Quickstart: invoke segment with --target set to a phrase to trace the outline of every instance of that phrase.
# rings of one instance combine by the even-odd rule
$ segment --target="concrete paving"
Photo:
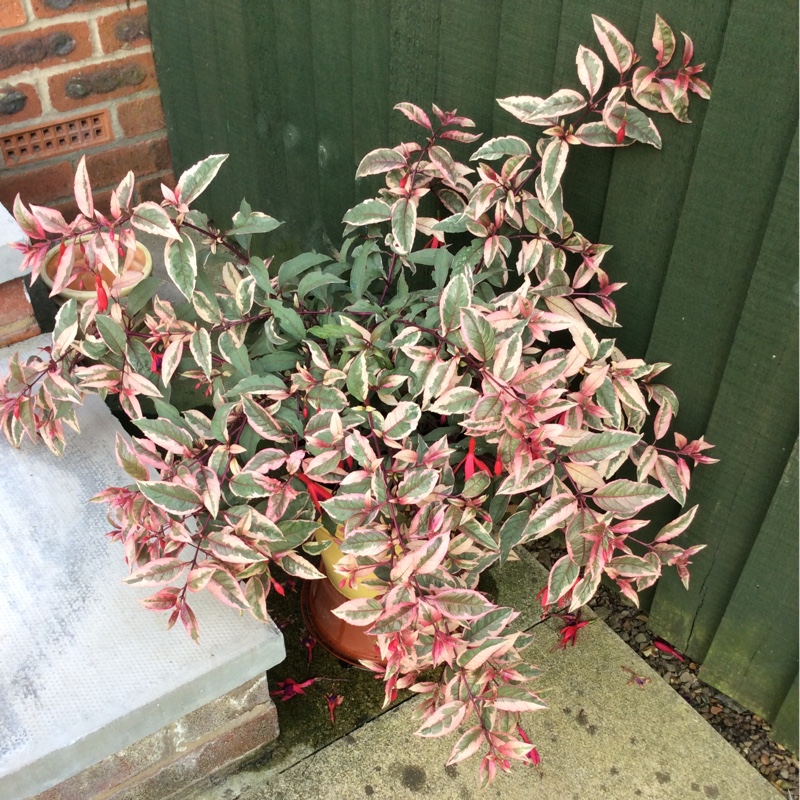
[[[298,742],[272,758],[186,796],[192,800],[357,800],[417,800],[425,797],[453,800],[488,798],[555,800],[601,799],[618,800],[777,800],[781,795],[600,620],[581,630],[577,647],[555,651],[558,636],[557,624],[538,626],[538,642],[529,650],[529,659],[544,670],[538,687],[550,710],[528,714],[526,727],[542,757],[541,769],[520,765],[509,775],[500,775],[486,791],[477,786],[477,761],[471,760],[452,767],[444,766],[455,738],[423,739],[414,736],[413,698],[378,716],[346,733],[337,725],[337,739],[311,750],[301,742],[314,740],[315,726],[333,731],[324,715],[304,716],[303,705],[315,702],[310,697],[295,698],[280,706],[282,735],[291,736],[291,715],[303,717],[306,730],[297,732]],[[544,579],[544,569],[525,553],[521,562],[509,564],[493,575],[499,602],[524,609],[523,627],[535,620],[536,610],[531,600]],[[630,676],[622,666],[651,681],[642,688],[628,683]],[[288,643],[296,638],[288,627],[284,632]]]

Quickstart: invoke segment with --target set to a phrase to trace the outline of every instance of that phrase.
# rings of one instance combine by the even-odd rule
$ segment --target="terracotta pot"
[[[335,567],[342,554],[337,542],[342,541],[322,527],[315,534],[317,541],[330,541],[331,545],[322,553],[322,560],[328,579],[305,581],[301,591],[301,609],[304,621],[310,633],[320,644],[337,658],[358,667],[360,659],[381,662],[375,638],[365,633],[366,628],[350,624],[333,614],[333,610],[348,600],[361,597],[375,597],[378,593],[370,587],[364,586],[358,580],[354,587],[344,586],[340,588],[339,584],[344,577],[336,571]]]
[[[137,249],[132,263],[126,273],[140,273],[135,282],[119,289],[112,290],[112,296],[121,297],[127,296],[140,281],[152,273],[152,257],[148,249],[137,241]],[[56,297],[64,301],[74,298],[80,302],[96,298],[96,293],[93,275],[84,275],[73,279]],[[54,247],[47,254],[44,267],[41,272],[41,278],[51,290],[58,263],[59,247]],[[111,286],[116,277],[105,267],[101,267],[101,276],[107,286]],[[82,255],[77,249],[74,258],[76,264],[85,263]],[[76,241],[81,241],[82,237],[78,237]]]

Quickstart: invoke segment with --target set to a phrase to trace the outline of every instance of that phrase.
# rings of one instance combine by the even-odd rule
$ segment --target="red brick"
[[[27,83],[20,83],[7,86],[0,88],[0,93],[8,91],[18,91],[23,93],[27,99],[22,109],[14,114],[0,114],[0,130],[7,126],[12,125],[17,126],[19,122],[31,119],[39,120],[42,115],[42,105],[35,86]]]
[[[176,180],[172,172],[164,175],[146,179],[137,182],[138,199],[140,202],[147,201],[153,201],[159,203],[164,199],[161,189],[161,183],[173,189],[176,184]]]
[[[112,100],[158,87],[152,53],[148,52],[98,65],[94,65],[64,72],[48,79],[50,97],[53,107],[60,111],[70,111],[90,106],[106,104]],[[140,70],[143,79],[135,84],[123,84],[108,90],[94,91],[81,98],[69,97],[66,92],[68,83],[73,79],[90,86],[92,82],[102,78],[110,70]]]
[[[32,68],[45,68],[80,61],[92,55],[89,26],[84,21],[65,24],[60,24],[44,29],[14,33],[0,37],[0,78],[18,74]],[[71,37],[74,41],[74,48],[67,54],[63,56],[49,54],[52,48],[52,37],[60,35]]]
[[[139,98],[126,102],[118,103],[118,116],[120,124],[126,137],[133,137],[165,129],[165,124],[160,96],[156,95],[151,97]]]
[[[12,206],[16,193],[20,194],[25,203],[48,204],[55,200],[67,197],[73,193],[73,172],[71,164],[67,160],[59,163],[29,168],[0,171],[0,200],[8,209]]]
[[[38,335],[40,331],[29,299],[21,277],[0,284],[0,348]]]
[[[119,7],[125,0],[72,0],[63,8],[52,8],[43,0],[32,0],[33,10],[37,18],[48,18],[58,16],[63,14],[81,12],[88,12],[105,7]],[[137,6],[144,8],[144,3],[132,4],[132,8]]]
[[[138,47],[150,44],[150,32],[146,9],[143,7],[137,10],[123,10],[98,18],[98,27],[103,53],[111,53],[123,48]]]
[[[158,137],[133,144],[127,144],[87,156],[88,171],[93,187],[112,187],[118,183],[130,169],[139,178],[171,169],[171,159],[166,136]]]
[[[21,0],[0,0],[0,29],[7,29],[17,27],[26,23],[27,20],[25,12],[21,4]]]
[[[69,198],[48,204],[62,213],[65,219],[69,222],[76,218],[79,212],[74,196],[70,196]],[[95,208],[105,215],[109,216],[111,189],[93,192]]]

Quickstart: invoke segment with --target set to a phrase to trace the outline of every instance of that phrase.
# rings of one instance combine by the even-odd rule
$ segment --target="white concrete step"
[[[37,794],[247,682],[284,659],[283,636],[274,624],[262,624],[225,606],[201,592],[192,604],[200,622],[201,643],[196,645],[179,625],[167,632],[165,615],[145,610],[137,600],[155,590],[137,590],[120,582],[127,573],[121,545],[106,539],[105,506],[86,501],[107,486],[132,483],[114,460],[114,436],[122,428],[99,398],[92,396],[78,412],[82,434],[69,436],[65,456],[56,459],[44,446],[26,442],[20,450],[12,449],[4,438],[0,442],[0,799],[19,800]],[[12,349],[27,355],[50,341],[48,334],[0,351],[0,370],[5,371]]]

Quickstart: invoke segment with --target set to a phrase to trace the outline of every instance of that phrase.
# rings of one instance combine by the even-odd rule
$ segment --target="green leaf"
[[[621,74],[625,72],[632,66],[634,59],[634,50],[632,45],[615,26],[597,15],[592,15],[595,33],[606,54],[609,61],[617,70]]]
[[[391,207],[383,201],[378,199],[369,199],[360,203],[346,212],[343,219],[344,223],[356,226],[367,225],[388,221],[391,217]]]
[[[194,243],[187,233],[181,231],[177,241],[168,242],[165,249],[165,262],[168,275],[186,298],[191,300],[194,289],[197,275],[197,262],[196,251]]]
[[[115,450],[118,462],[128,475],[137,480],[147,480],[149,476],[148,469],[128,447],[124,438],[117,432],[115,443]]]
[[[586,106],[586,100],[578,91],[567,89],[561,89],[532,107],[532,113],[525,112],[521,115],[512,111],[520,120],[529,124],[544,126],[557,123],[559,119],[581,109]],[[522,98],[509,98],[518,100]]]
[[[510,516],[505,522],[501,528],[499,533],[500,545],[500,564],[504,563],[508,558],[513,547],[521,542],[523,533],[529,521],[530,513],[526,511],[521,511]]]
[[[404,401],[398,404],[386,417],[384,421],[383,434],[384,438],[396,440],[401,440],[413,433],[416,428],[421,416],[421,410],[419,406],[412,402]]]
[[[181,201],[187,204],[191,204],[208,186],[216,175],[224,161],[229,157],[226,153],[225,154],[211,155],[192,166],[181,175],[176,188],[179,192]]]
[[[464,633],[464,639],[473,642],[479,642],[489,637],[498,636],[512,620],[519,616],[519,612],[509,607],[499,607],[470,622],[466,627]]]
[[[428,597],[429,602],[439,607],[444,614],[454,619],[470,620],[494,609],[493,605],[487,598],[477,591],[457,589],[448,589]]]
[[[491,325],[484,316],[472,308],[462,308],[460,311],[461,333],[467,348],[473,356],[484,363],[494,356],[495,338],[494,331]]]
[[[472,410],[480,395],[477,390],[466,386],[461,386],[450,389],[445,392],[431,405],[430,410],[435,413],[442,414],[469,414]]]
[[[592,122],[581,125],[575,132],[575,136],[579,139],[582,144],[595,147],[620,147],[624,145],[616,141],[616,134],[603,123],[604,122]]]
[[[301,340],[305,338],[306,332],[305,326],[301,317],[294,309],[283,305],[279,300],[269,299],[264,302],[266,307],[270,308],[282,331],[287,334],[294,340]]]
[[[111,351],[119,355],[123,355],[125,351],[127,343],[127,338],[125,332],[121,326],[109,316],[102,314],[98,314],[95,319],[98,330],[103,340]]]
[[[207,329],[203,328],[199,328],[190,339],[190,349],[195,360],[203,371],[206,377],[210,377],[212,366],[211,340]]]
[[[551,569],[549,574],[547,596],[548,604],[552,605],[556,603],[561,597],[567,593],[577,580],[580,572],[578,565],[572,562],[568,554],[558,559]]]
[[[271,263],[271,259],[267,262],[260,258],[255,256],[250,258],[247,268],[254,279],[259,288],[263,290],[268,295],[272,293],[272,288],[271,281],[268,270],[269,263]]]
[[[465,275],[459,274],[449,282],[442,293],[439,304],[442,332],[446,334],[460,325],[461,317],[461,309],[469,306],[471,302],[471,287]]]
[[[531,155],[531,151],[530,147],[526,141],[516,136],[504,136],[491,139],[485,142],[470,156],[470,160],[495,160],[505,156]]]
[[[392,231],[397,252],[404,255],[410,253],[413,247],[416,230],[417,209],[416,203],[412,198],[400,197],[394,204],[392,208]]]
[[[569,148],[567,142],[562,139],[554,138],[546,147],[542,156],[541,183],[544,203],[550,199],[558,187],[566,165]]]
[[[413,469],[406,473],[403,479],[397,487],[397,499],[403,503],[414,504],[428,496],[433,490],[437,484],[439,476],[435,470],[429,469]]]
[[[459,726],[466,716],[469,706],[464,701],[454,700],[440,706],[428,717],[424,723],[415,733],[421,737],[433,737],[442,736],[452,732]]]
[[[641,435],[632,432],[622,431],[607,431],[600,433],[589,433],[572,446],[563,451],[563,455],[570,456],[572,460],[580,462],[599,462],[628,450],[641,440]]]
[[[132,289],[129,295],[125,298],[126,304],[126,309],[129,315],[133,316],[143,309],[146,304],[152,300],[160,283],[160,279],[153,275],[151,275],[139,281]]]
[[[292,282],[301,274],[311,268],[331,261],[330,257],[324,254],[320,254],[315,252],[304,253],[283,263],[280,267],[278,273],[278,285],[282,289]]]
[[[212,420],[211,429],[212,436],[218,441],[224,444],[228,442],[228,430],[227,432],[228,419],[237,403],[229,402],[217,408]]]
[[[130,575],[123,579],[124,583],[135,585],[150,586],[170,582],[179,576],[186,568],[188,564],[175,557],[154,559],[135,569]]]
[[[331,611],[334,615],[352,624],[359,626],[365,626],[371,624],[378,619],[383,610],[382,604],[377,600],[373,598],[356,598],[345,602]]]
[[[604,510],[628,516],[636,513],[643,508],[659,500],[667,494],[665,490],[647,483],[640,483],[628,480],[620,479],[609,483],[605,486],[595,491],[592,497],[596,504]]]
[[[237,372],[244,376],[252,373],[247,347],[243,344],[239,346],[230,331],[223,331],[218,338],[218,346],[220,353],[225,360],[232,365]]]
[[[669,25],[656,13],[652,42],[653,46],[656,51],[657,62],[660,67],[666,66],[670,61],[675,51],[676,44],[676,40],[673,32]]]
[[[480,470],[465,481],[464,487],[461,493],[463,497],[471,498],[475,498],[481,495],[488,488],[491,483],[491,478],[484,471]]]
[[[366,154],[361,161],[356,172],[356,178],[389,172],[393,169],[401,168],[406,166],[406,160],[398,151],[387,148],[378,148]]]
[[[521,121],[525,123],[530,123],[536,117],[539,106],[543,103],[543,99],[539,97],[529,96],[513,96],[496,100],[500,106]]]
[[[603,63],[599,56],[590,49],[580,44],[576,57],[576,61],[579,79],[592,98],[598,92],[602,84],[604,72],[604,68]]]
[[[369,389],[369,378],[366,359],[366,353],[363,351],[356,356],[351,364],[347,374],[347,387],[351,394],[355,397],[363,404],[366,400]]]
[[[165,511],[180,516],[184,516],[197,510],[202,506],[202,500],[194,491],[185,486],[165,481],[137,481],[137,485],[144,496],[151,502]]]
[[[297,288],[297,293],[301,302],[307,294],[328,285],[346,283],[343,279],[333,275],[317,272],[313,272],[305,275],[300,281]]]
[[[481,726],[474,726],[465,732],[456,743],[453,748],[447,761],[446,766],[450,766],[460,762],[472,756],[480,749],[484,742],[484,734]]]
[[[321,504],[326,513],[330,516],[333,521],[338,523],[343,524],[355,513],[364,510],[364,498],[363,494],[339,494],[328,500],[322,502]]]
[[[340,545],[340,548],[343,553],[356,555],[376,555],[387,550],[387,546],[389,541],[387,534],[381,531],[369,529],[360,529],[348,534]]]
[[[193,437],[184,429],[167,419],[160,418],[156,419],[141,418],[133,421],[136,426],[154,443],[172,453],[183,455],[186,450],[191,448],[193,443]]]
[[[155,202],[148,201],[135,206],[131,220],[132,225],[142,231],[173,240],[177,240],[181,238],[171,219],[165,210]]]
[[[275,419],[259,405],[246,396],[242,398],[243,408],[247,417],[248,422],[255,432],[269,441],[281,442],[286,440],[286,435],[282,432]]]
[[[233,218],[233,227],[224,235],[247,235],[270,232],[280,226],[283,223],[262,212],[252,211],[245,215],[238,211]]]

